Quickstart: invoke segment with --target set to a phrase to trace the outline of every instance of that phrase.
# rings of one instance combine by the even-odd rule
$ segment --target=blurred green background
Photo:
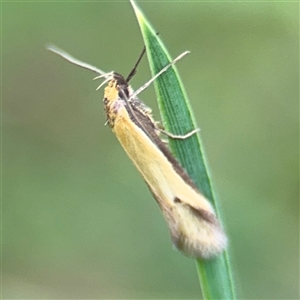
[[[3,299],[84,299],[123,298],[197,299],[201,296],[194,262],[172,249],[168,231],[158,208],[142,179],[129,160],[108,127],[104,126],[105,118],[102,105],[103,90],[94,92],[99,82],[92,82],[94,74],[74,66],[44,49],[48,42],[54,43],[82,60],[93,64],[106,71],[114,70],[127,75],[138,57],[143,45],[136,19],[128,1],[114,2],[24,2],[2,2],[3,191],[2,210],[3,274],[2,293]],[[177,64],[191,102],[199,126],[229,235],[233,263],[239,297],[245,299],[298,299],[299,291],[298,107],[299,85],[299,3],[245,2],[180,2],[140,2],[141,8],[159,33],[173,57],[186,50],[191,50],[191,54]],[[145,58],[131,84],[136,88],[149,79],[151,75]],[[153,86],[139,96],[154,110],[155,119],[159,119]]]

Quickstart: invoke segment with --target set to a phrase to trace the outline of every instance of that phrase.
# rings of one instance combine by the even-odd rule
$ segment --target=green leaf
[[[156,79],[154,83],[163,124],[167,131],[177,135],[183,135],[191,131],[196,128],[195,123],[188,99],[175,66],[173,66]],[[171,151],[185,169],[201,191],[213,204],[220,220],[220,214],[212,188],[210,177],[206,165],[206,161],[199,135],[194,135],[186,140],[169,139],[169,143]],[[197,268],[202,292],[204,299],[235,299],[235,293],[228,254],[226,251],[214,259],[208,260],[203,260],[197,259]],[[172,60],[161,40],[133,0],[131,2],[140,27],[145,45],[152,75],[156,74]]]

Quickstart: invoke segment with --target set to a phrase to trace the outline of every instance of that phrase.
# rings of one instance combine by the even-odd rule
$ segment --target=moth
[[[160,208],[168,226],[173,244],[187,256],[205,259],[209,259],[219,254],[226,248],[227,238],[211,203],[202,194],[172,154],[165,143],[160,139],[160,131],[172,138],[189,138],[197,129],[183,136],[178,136],[165,132],[152,117],[151,109],[138,99],[138,94],[146,88],[159,76],[189,52],[184,52],[175,59],[135,92],[130,86],[128,82],[135,73],[137,65],[145,51],[145,49],[131,72],[126,79],[121,75],[115,72],[106,73],[93,66],[78,60],[62,50],[50,44],[47,49],[61,56],[75,65],[88,69],[98,74],[98,78],[104,78],[103,82],[98,89],[105,84],[103,104],[107,119],[106,122],[115,134],[121,145],[144,179],[148,187]]]

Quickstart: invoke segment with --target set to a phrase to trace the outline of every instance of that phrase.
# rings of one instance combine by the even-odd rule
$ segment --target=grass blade
[[[154,83],[163,124],[167,131],[177,135],[182,135],[188,133],[196,127],[187,97],[175,66],[171,67],[154,82]],[[213,204],[220,220],[220,215],[213,192],[209,174],[206,166],[204,153],[201,145],[201,141],[198,135],[194,135],[190,138],[185,140],[170,139],[169,144],[172,152],[202,192]],[[204,261],[199,259],[196,264],[203,296],[204,299],[235,299],[235,295],[233,281],[230,268],[230,264],[227,251],[212,260]],[[133,0],[131,2],[140,27],[145,45],[152,75],[156,74],[171,61],[171,59],[165,47],[160,39],[141,11],[136,5]]]

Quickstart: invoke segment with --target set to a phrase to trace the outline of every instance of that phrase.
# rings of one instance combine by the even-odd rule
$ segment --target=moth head
[[[116,100],[120,98],[126,100],[130,97],[131,89],[126,80],[121,74],[115,72],[111,72],[111,76],[104,80],[101,84],[97,89],[102,88],[100,87],[104,85],[103,84],[107,83],[107,85],[104,90],[104,99],[106,99],[106,101],[112,101]]]

